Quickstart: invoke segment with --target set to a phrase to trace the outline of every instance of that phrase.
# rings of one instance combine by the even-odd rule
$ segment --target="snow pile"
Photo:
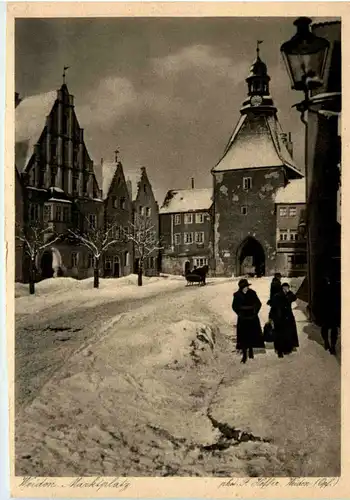
[[[182,368],[189,365],[207,364],[213,357],[213,352],[215,344],[215,334],[213,328],[205,324],[184,319],[168,327],[165,333],[165,341],[161,347],[161,351],[157,361],[169,368],[175,369]]]

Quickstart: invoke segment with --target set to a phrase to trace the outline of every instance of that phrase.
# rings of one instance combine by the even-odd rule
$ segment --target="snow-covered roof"
[[[285,187],[278,189],[275,195],[275,203],[278,204],[303,203],[305,203],[306,197],[306,191],[305,178],[291,180]]]
[[[252,119],[244,113],[241,117],[236,127],[221,159],[212,171],[219,172],[243,169],[248,169],[271,166],[281,166],[286,165],[295,172],[301,174],[280,137],[282,130],[276,116],[269,116],[261,115]]]
[[[169,190],[160,209],[160,214],[175,213],[196,211],[203,210],[208,210],[211,206],[213,202],[212,197],[213,192],[211,188],[204,189],[173,190]]]
[[[51,91],[46,93],[25,98],[19,103],[15,110],[15,162],[19,171],[23,172],[34,152],[34,146],[39,140],[46,123],[46,118],[49,114],[57,98],[57,91]]]

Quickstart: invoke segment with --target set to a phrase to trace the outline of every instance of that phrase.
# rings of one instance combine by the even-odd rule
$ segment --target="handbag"
[[[263,333],[264,341],[267,342],[274,342],[275,337],[274,326],[272,320],[270,320],[266,322],[263,329]]]

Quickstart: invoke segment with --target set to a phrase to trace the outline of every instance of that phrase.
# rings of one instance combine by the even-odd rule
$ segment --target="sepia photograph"
[[[341,75],[341,17],[318,17],[316,7],[313,16],[204,16],[16,17],[14,24],[14,205],[13,250],[14,266],[14,475],[24,478],[24,486],[33,486],[38,478],[74,478],[82,483],[92,477],[268,478],[288,478],[297,485],[301,478],[338,478],[341,474]]]

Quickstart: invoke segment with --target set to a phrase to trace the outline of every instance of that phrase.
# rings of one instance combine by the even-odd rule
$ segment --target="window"
[[[198,244],[203,244],[204,242],[204,232],[196,232],[195,235],[195,242]]]
[[[122,234],[123,238],[122,238],[125,242],[128,239],[129,229],[126,225],[123,229],[123,233]]]
[[[185,244],[189,244],[193,243],[193,233],[191,233],[185,232],[184,235],[184,242]]]
[[[62,206],[58,205],[56,207],[56,220],[58,221],[62,221],[63,219],[63,215]]]
[[[42,165],[41,163],[39,171],[39,176],[38,183],[39,187],[45,187],[45,179],[46,167],[43,163]]]
[[[63,145],[64,163],[67,165],[69,161],[69,143],[66,139],[63,144]]]
[[[151,208],[147,207],[146,210],[146,216],[149,217],[151,216]]]
[[[129,253],[127,250],[124,255],[124,260],[125,266],[128,266],[129,264]]]
[[[181,243],[181,234],[179,233],[175,233],[174,236],[174,244],[176,245],[180,245]]]
[[[52,205],[44,205],[44,212],[43,217],[44,215],[44,221],[50,221],[52,218]]]
[[[56,143],[51,143],[51,156],[53,161],[56,161],[57,159],[57,147]]]
[[[147,193],[147,188],[145,183],[143,186],[144,193]]]
[[[286,217],[288,215],[287,210],[287,208],[285,207],[280,207],[279,211],[279,215],[282,217]]]
[[[119,240],[120,238],[120,236],[121,230],[119,226],[113,226],[111,230],[111,237],[116,240]]]
[[[72,252],[71,255],[71,266],[72,268],[76,268],[78,265],[78,253],[76,252]]]
[[[174,219],[175,226],[176,225],[180,225],[181,223],[181,215],[179,214],[175,214]]]
[[[110,258],[106,258],[105,260],[105,264],[104,266],[105,270],[111,270],[112,268],[112,260]]]
[[[193,220],[193,214],[191,213],[189,213],[184,215],[184,224],[192,224]]]
[[[97,219],[96,214],[89,214],[88,219],[89,221],[89,225],[90,229],[95,229],[97,225]]]
[[[198,223],[204,223],[204,214],[202,213],[197,213],[195,217],[195,222]]]
[[[293,241],[297,241],[299,236],[298,232],[295,230],[290,230],[290,240]]]
[[[199,258],[195,258],[194,261],[196,267],[202,267],[206,265],[208,265],[208,259],[204,257],[197,257]]]
[[[74,194],[77,194],[79,189],[79,177],[76,175],[73,176],[72,185],[72,189]]]
[[[244,190],[248,190],[252,188],[252,178],[250,177],[244,177],[243,180],[243,188]]]
[[[68,134],[68,117],[65,113],[63,116],[63,134]]]
[[[288,231],[286,230],[279,230],[279,240],[282,241],[287,241],[288,239]]]
[[[241,215],[247,215],[247,206],[241,206]]]
[[[113,208],[118,208],[118,198],[115,196],[112,197],[112,202]]]
[[[307,262],[307,258],[306,254],[295,254],[291,255],[288,255],[287,260],[288,258],[288,264],[296,268],[304,268]]]
[[[125,197],[122,197],[120,200],[120,208],[124,210],[126,207],[126,201]]]
[[[63,207],[63,221],[68,222],[69,222],[70,218],[70,208],[66,206],[67,207]]]
[[[289,210],[289,215],[290,217],[294,217],[298,214],[297,213],[296,207],[290,207]]]
[[[94,258],[93,254],[89,253],[91,254],[88,254],[88,268],[93,268],[94,266]]]
[[[52,187],[55,187],[56,183],[56,171],[55,169],[51,167],[51,183],[50,183]]]
[[[87,194],[88,186],[88,174],[84,173],[83,176],[83,194]]]

